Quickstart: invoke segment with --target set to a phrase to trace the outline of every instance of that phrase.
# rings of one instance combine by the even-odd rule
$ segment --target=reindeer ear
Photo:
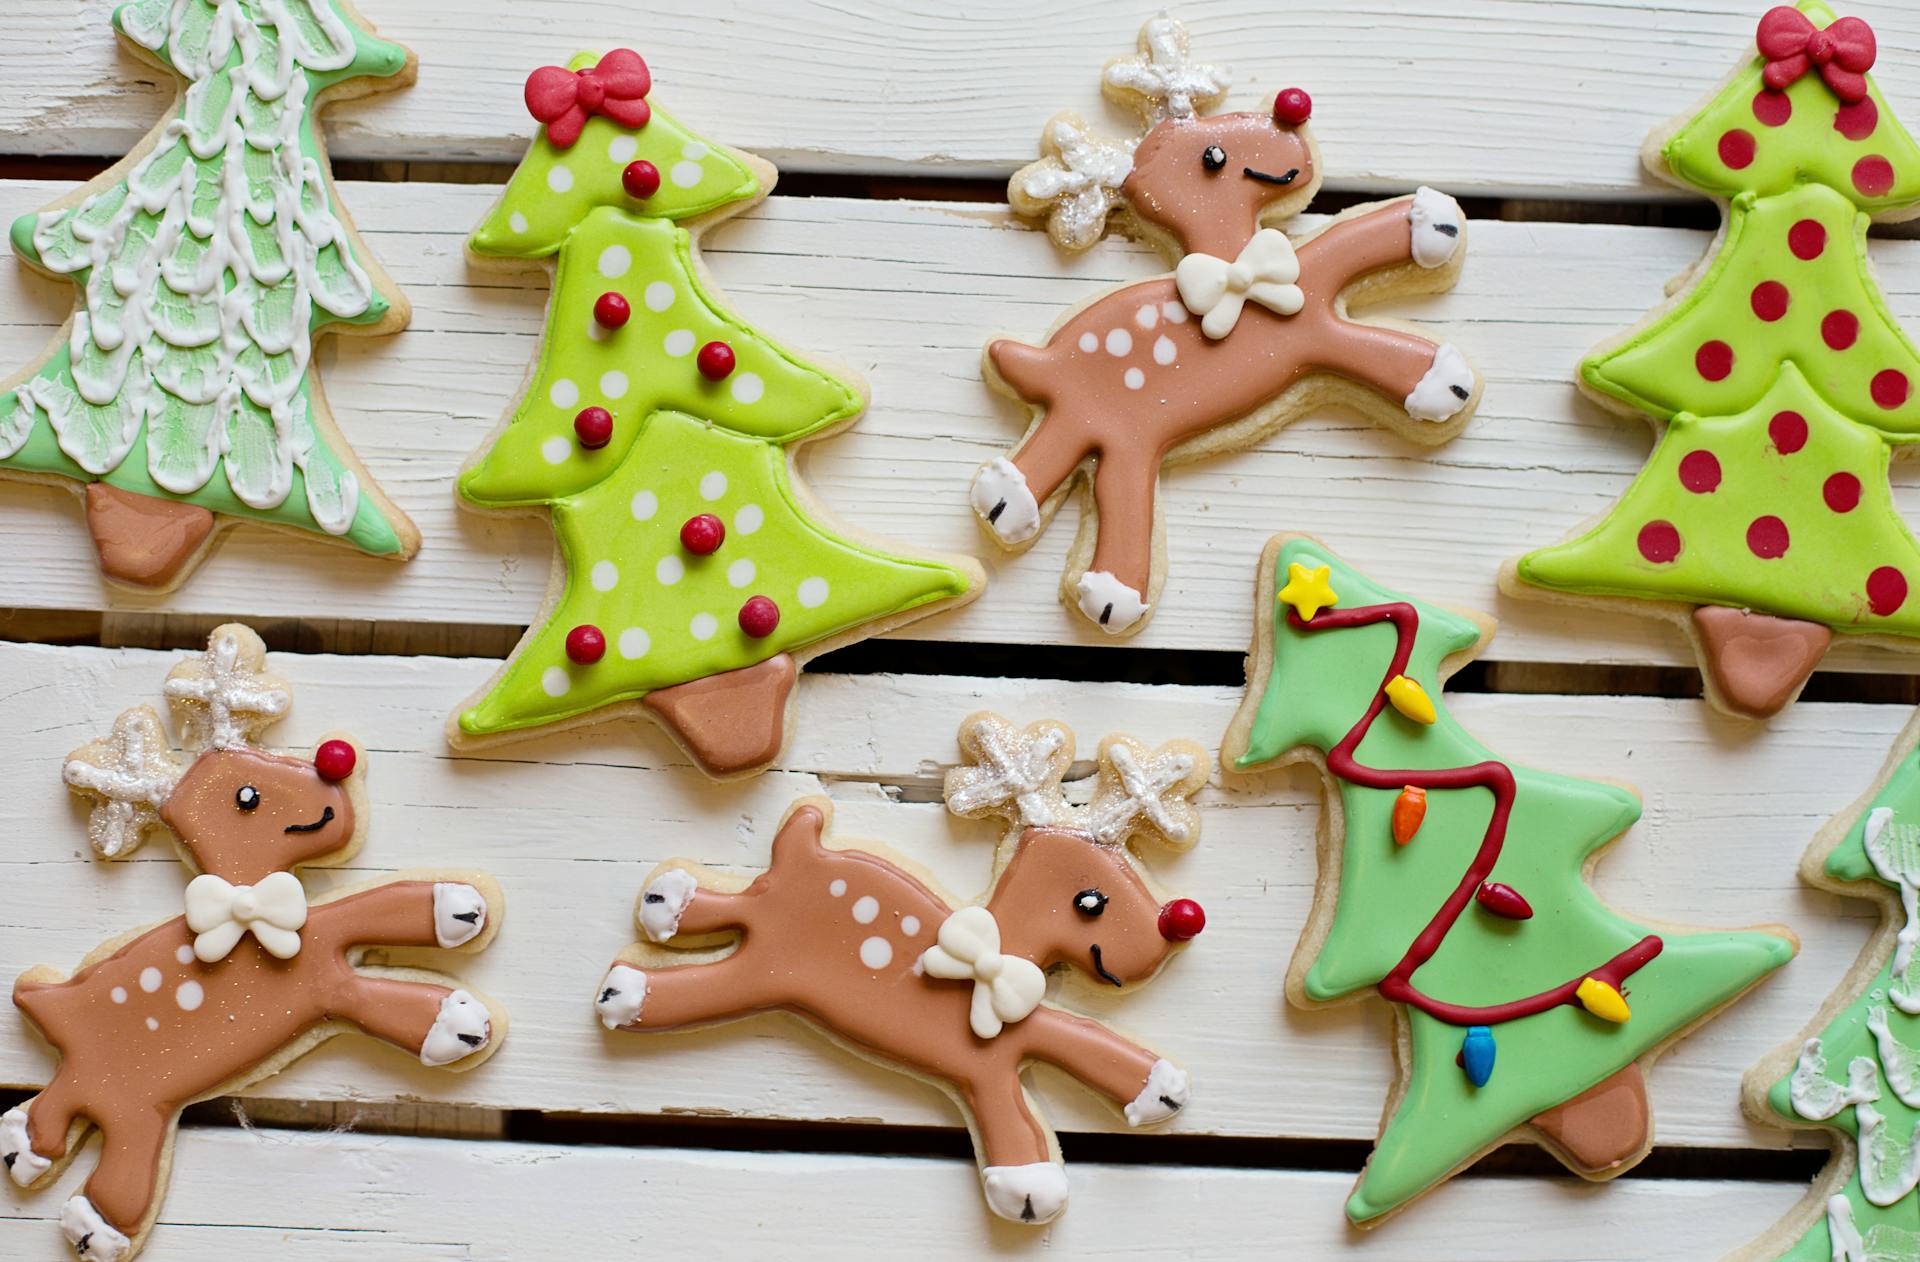
[[[162,824],[159,813],[185,769],[173,755],[158,716],[151,707],[143,706],[124,711],[117,719],[110,735],[81,747],[69,755],[63,767],[63,778],[76,794],[93,801],[88,824],[88,837],[96,852],[106,858],[124,857],[140,847],[148,830]]]
[[[1094,135],[1079,115],[1065,111],[1049,121],[1041,139],[1042,158],[1018,171],[1009,183],[1009,201],[1017,214],[1034,219],[1045,218],[1050,237],[1063,249],[1082,251],[1097,243],[1104,234],[1111,212],[1124,201],[1122,188],[1132,169],[1136,139],[1108,139]]]
[[[1081,824],[1097,841],[1117,846],[1138,833],[1153,833],[1175,849],[1186,849],[1199,839],[1199,812],[1187,799],[1207,782],[1212,764],[1205,749],[1193,741],[1170,741],[1150,753],[1130,736],[1114,735],[1103,740],[1099,753],[1099,783]]]
[[[809,800],[799,805],[789,814],[772,843],[772,852],[776,865],[783,851],[808,851],[819,849],[826,820],[826,810]]]

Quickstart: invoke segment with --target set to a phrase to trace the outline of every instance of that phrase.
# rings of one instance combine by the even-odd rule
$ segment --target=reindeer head
[[[171,829],[200,871],[243,884],[329,856],[345,857],[357,843],[358,750],[347,739],[327,739],[310,760],[268,753],[253,746],[255,735],[286,712],[292,698],[286,683],[264,671],[264,645],[249,628],[231,624],[214,630],[204,656],[179,664],[163,686],[191,762],[175,757],[154,709],[142,705],[121,714],[110,736],[76,750],[65,763],[64,778],[75,791],[94,800],[88,835],[102,857],[121,858],[138,848],[150,828],[162,824]]]
[[[1145,833],[1183,850],[1198,839],[1198,815],[1186,799],[1206,781],[1209,766],[1204,749],[1190,742],[1174,741],[1151,752],[1127,736],[1109,736],[1101,745],[1092,799],[1084,806],[1071,806],[1062,780],[1073,760],[1073,735],[1061,724],[1040,721],[1019,732],[995,714],[970,716],[961,729],[961,745],[971,764],[948,773],[948,809],[965,816],[1002,815],[1019,829],[988,905],[1002,932],[1002,949],[1047,967],[1063,961],[1106,983],[1120,986],[1152,976],[1176,946],[1198,934],[1205,916],[1192,900],[1163,901],[1131,854],[1128,841]]]
[[[1292,87],[1279,93],[1267,112],[1203,117],[1226,96],[1229,79],[1221,68],[1191,61],[1188,34],[1179,22],[1163,14],[1141,28],[1138,56],[1110,62],[1103,77],[1106,95],[1138,111],[1148,129],[1140,141],[1097,138],[1077,115],[1065,113],[1050,121],[1043,137],[1043,158],[1014,175],[1009,198],[1019,213],[1047,217],[1050,233],[1061,246],[1075,250],[1089,247],[1102,236],[1110,212],[1126,202],[1140,222],[1172,235],[1187,252],[1203,251],[1233,258],[1263,221],[1296,213],[1309,203],[1319,184],[1316,147],[1305,127],[1312,108],[1307,93]]]

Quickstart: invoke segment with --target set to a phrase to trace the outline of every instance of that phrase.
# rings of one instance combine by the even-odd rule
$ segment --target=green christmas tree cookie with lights
[[[650,103],[651,73],[637,53],[621,50],[536,71],[527,84],[527,106],[544,128],[469,246],[480,259],[555,259],[556,274],[541,354],[525,396],[459,479],[460,496],[481,509],[549,511],[559,547],[548,603],[501,672],[454,716],[448,735],[457,746],[641,709],[665,726],[710,775],[733,776],[760,770],[778,754],[787,730],[797,659],[882,632],[976,596],[985,578],[971,559],[899,555],[836,524],[811,499],[794,466],[795,448],[851,424],[867,403],[857,378],[809,363],[750,328],[722,305],[699,260],[699,234],[765,198],[777,175],[767,162],[699,138]]]
[[[1381,995],[1400,1016],[1400,1083],[1376,1148],[1346,1208],[1361,1225],[1379,1221],[1515,1134],[1530,1133],[1579,1175],[1605,1180],[1635,1165],[1651,1145],[1651,1128],[1642,1068],[1669,1042],[1788,961],[1798,945],[1786,930],[1687,933],[1651,929],[1605,907],[1582,879],[1588,861],[1640,817],[1640,801],[1622,788],[1545,773],[1500,761],[1438,704],[1445,677],[1480,651],[1491,625],[1395,594],[1361,575],[1312,538],[1280,536],[1264,552],[1248,692],[1222,747],[1227,767],[1243,771],[1300,760],[1319,764],[1341,799],[1321,842],[1319,894],[1287,979],[1290,998],[1303,1008]]]
[[[1822,831],[1802,865],[1803,878],[1816,887],[1879,901],[1884,921],[1841,987],[1802,1037],[1783,1047],[1750,1074],[1745,1087],[1749,1113],[1778,1125],[1829,1127],[1844,1136],[1842,1150],[1807,1198],[1757,1246],[1753,1256],[1797,1262],[1909,1262],[1920,1255],[1920,995],[1920,757],[1920,719],[1909,724],[1874,789]]]
[[[123,162],[52,207],[14,222],[11,243],[19,258],[81,288],[81,306],[56,349],[0,391],[0,474],[79,488],[103,574],[112,581],[149,590],[168,590],[189,576],[220,528],[242,518],[337,540],[371,554],[404,559],[418,548],[417,530],[374,484],[335,427],[312,362],[315,339],[327,328],[374,335],[405,327],[408,305],[368,253],[337,200],[315,115],[324,103],[412,82],[415,64],[406,49],[378,39],[344,0],[136,0],[113,11],[113,25],[137,53],[183,80],[177,107]]]
[[[1583,600],[1628,601],[1685,625],[1699,655],[1713,702],[1735,715],[1768,718],[1795,698],[1838,632],[1887,638],[1902,648],[1920,648],[1920,547],[1894,509],[1887,476],[1892,448],[1920,436],[1920,354],[1890,314],[1864,252],[1868,225],[1920,215],[1920,151],[1866,74],[1876,55],[1871,27],[1807,0],[1797,8],[1779,6],[1762,18],[1755,56],[1695,114],[1653,137],[1645,158],[1655,174],[1723,200],[1727,222],[1716,251],[1687,287],[1640,328],[1593,354],[1582,367],[1582,388],[1611,409],[1649,417],[1666,428],[1646,467],[1610,514],[1568,542],[1524,556],[1509,575],[1508,589],[1521,596],[1547,589]]]

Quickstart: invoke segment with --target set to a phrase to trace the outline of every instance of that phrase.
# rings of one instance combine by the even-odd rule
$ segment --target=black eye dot
[[[260,804],[260,795],[257,789],[251,785],[245,785],[238,790],[235,798],[237,806],[244,811],[252,811]]]
[[[1108,902],[1108,897],[1098,889],[1086,889],[1075,895],[1073,901],[1074,909],[1088,917],[1097,917],[1102,914]]]
[[[1218,171],[1226,165],[1227,155],[1224,149],[1217,145],[1209,145],[1202,154],[1202,162],[1208,171]]]

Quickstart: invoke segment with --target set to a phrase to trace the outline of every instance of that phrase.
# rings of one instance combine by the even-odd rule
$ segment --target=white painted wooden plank
[[[688,1256],[712,1262],[761,1262],[769,1258],[833,1258],[836,1262],[965,1261],[993,1255],[1144,1259],[1352,1258],[1357,1262],[1508,1262],[1521,1257],[1577,1262],[1698,1262],[1735,1248],[1786,1210],[1801,1193],[1797,1185],[1624,1179],[1603,1187],[1569,1179],[1457,1179],[1405,1214],[1365,1234],[1349,1230],[1340,1209],[1351,1178],[1332,1173],[1075,1162],[1069,1211],[1045,1229],[991,1220],[979,1199],[973,1166],[961,1160],[473,1143],[414,1138],[194,1129],[180,1138],[175,1181],[143,1258],[148,1262],[250,1262],[258,1258],[369,1262],[537,1262],[565,1258]],[[57,1255],[59,1204],[79,1177],[71,1170],[55,1192],[0,1202],[0,1254],[21,1258]]]
[[[420,80],[412,91],[339,106],[328,118],[340,157],[517,160],[532,129],[520,97],[527,72],[583,49],[630,44],[651,60],[658,103],[714,137],[754,150],[790,169],[906,171],[926,175],[1003,175],[1033,158],[1044,121],[1071,107],[1120,135],[1133,120],[1099,98],[1099,72],[1106,59],[1130,53],[1141,21],[1163,6],[1154,0],[971,1],[734,0],[721,6],[694,0],[636,8],[627,0],[575,0],[560,10],[496,0],[478,22],[472,0],[363,0],[366,16],[420,54]],[[1677,196],[1642,173],[1637,154],[1645,133],[1722,79],[1751,41],[1760,6],[1749,0],[1692,0],[1684,7],[1633,0],[1345,0],[1187,0],[1173,7],[1193,30],[1197,52],[1235,72],[1230,108],[1255,108],[1282,85],[1308,88],[1334,187],[1406,190],[1423,181],[1472,192],[1570,197]],[[27,153],[121,154],[171,101],[171,81],[121,50],[92,0],[10,0],[0,26],[0,151]],[[1843,7],[1875,24],[1881,53],[1876,72],[1890,101],[1910,117],[1920,96],[1920,12],[1898,0],[1858,0]]]
[[[1679,631],[1652,620],[1508,600],[1494,580],[1502,559],[1556,539],[1616,500],[1651,448],[1649,430],[1588,404],[1571,385],[1579,355],[1659,302],[1664,281],[1690,264],[1707,244],[1705,234],[1636,228],[1477,222],[1468,265],[1455,294],[1394,307],[1462,347],[1490,378],[1481,414],[1465,435],[1438,451],[1413,448],[1375,427],[1331,411],[1280,433],[1257,450],[1176,469],[1166,480],[1171,575],[1160,615],[1128,645],[1242,651],[1250,639],[1253,568],[1266,537],[1281,529],[1311,529],[1369,571],[1433,598],[1497,612],[1505,626],[1491,653],[1499,659],[1675,664],[1692,661]],[[1076,520],[1068,508],[1030,553],[1008,561],[978,531],[966,497],[973,469],[1016,439],[1021,423],[979,380],[979,348],[997,330],[1039,336],[1064,307],[1110,284],[1157,270],[1156,257],[1118,242],[1065,262],[1044,238],[985,206],[775,198],[748,220],[715,231],[707,254],[735,303],[776,333],[854,364],[873,382],[875,407],[851,432],[812,449],[808,475],[827,503],[856,525],[931,549],[985,553],[994,576],[984,599],[958,613],[912,624],[909,637],[1015,643],[1114,644],[1056,602],[1058,575]],[[234,531],[186,587],[163,601],[104,590],[81,523],[78,502],[61,489],[0,484],[0,592],[19,605],[516,624],[530,620],[544,596],[551,539],[543,522],[484,518],[455,505],[451,476],[507,408],[533,357],[548,294],[544,275],[470,271],[461,245],[494,189],[360,183],[346,192],[373,247],[415,302],[414,328],[391,339],[337,339],[322,352],[328,394],[363,459],[420,525],[426,545],[405,567],[257,530]],[[0,258],[0,367],[32,360],[68,313],[71,290]],[[1920,242],[1875,242],[1894,312],[1920,320]],[[1842,645],[1828,659],[1832,669],[1907,670],[1911,658]],[[0,208],[30,208],[56,195],[60,186],[0,182]],[[1897,503],[1920,521],[1920,488],[1905,464],[1896,469]],[[287,583],[287,560],[298,554],[298,586]]]
[[[711,787],[654,728],[636,726],[548,737],[486,759],[449,759],[440,732],[445,709],[487,675],[486,661],[274,656],[274,668],[297,685],[296,707],[277,735],[294,743],[335,728],[355,733],[369,749],[374,831],[349,882],[386,867],[482,867],[502,880],[509,908],[503,933],[484,957],[460,960],[461,974],[505,1003],[514,1023],[503,1051],[476,1072],[456,1077],[423,1070],[410,1056],[342,1038],[261,1091],[290,1099],[425,1099],[496,1107],[955,1124],[949,1103],[930,1089],[837,1052],[775,1019],[658,1039],[602,1032],[588,1002],[608,960],[632,939],[631,905],[648,871],[668,856],[749,870],[765,866],[773,825],[797,795],[826,791],[836,799],[841,834],[890,841],[965,895],[984,885],[994,829],[946,818],[937,789],[961,717],[989,705],[1021,721],[1054,715],[1074,725],[1085,753],[1109,730],[1216,744],[1238,700],[1233,690],[905,677],[804,677],[797,738],[781,769],[746,785]],[[1716,717],[1697,702],[1481,695],[1458,698],[1455,711],[1492,746],[1558,771],[1639,782],[1648,815],[1601,867],[1597,887],[1610,902],[1653,920],[1705,925],[1789,922],[1807,943],[1802,958],[1658,1063],[1652,1082],[1663,1144],[1782,1147],[1787,1132],[1748,1126],[1737,1110],[1740,1073],[1806,1019],[1845,972],[1874,924],[1870,907],[1802,890],[1796,860],[1818,825],[1865,786],[1906,715],[1897,707],[1801,705],[1760,733]],[[1166,886],[1207,906],[1207,933],[1154,985],[1095,1004],[1194,1074],[1195,1098],[1175,1127],[1187,1133],[1371,1138],[1391,1073],[1387,1009],[1378,1002],[1307,1014],[1288,1009],[1282,979],[1310,902],[1319,788],[1301,771],[1205,792],[1205,837],[1190,855],[1149,857]],[[59,760],[130,704],[153,700],[172,655],[147,652],[0,646],[0,835],[0,979],[40,962],[69,967],[106,937],[177,912],[184,872],[163,845],[122,866],[92,861],[83,836],[84,813],[59,782]],[[1062,1130],[1122,1130],[1114,1113],[1056,1073],[1040,1070],[1038,1084]],[[12,1019],[0,1020],[0,1083],[41,1081],[49,1062]]]

